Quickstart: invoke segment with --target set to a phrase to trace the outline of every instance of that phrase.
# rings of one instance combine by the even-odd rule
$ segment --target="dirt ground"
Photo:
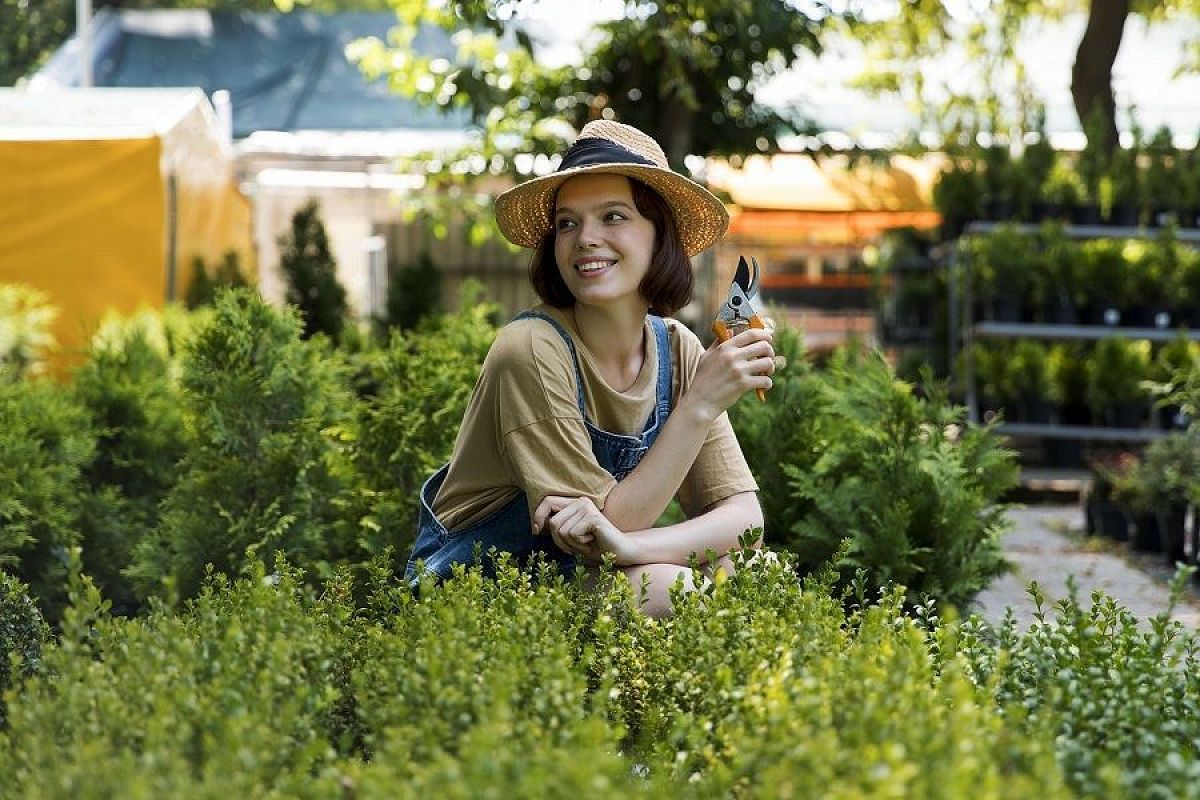
[[[1050,611],[1052,603],[1066,594],[1066,577],[1074,574],[1079,588],[1079,597],[1087,604],[1093,590],[1098,589],[1115,598],[1132,613],[1144,620],[1161,613],[1168,605],[1168,583],[1174,572],[1162,555],[1137,553],[1124,544],[1083,536],[1084,518],[1080,506],[1032,506],[1011,511],[1013,526],[1005,539],[1005,554],[1015,566],[1012,572],[998,579],[974,601],[972,608],[989,621],[998,622],[1003,619],[1006,607],[1012,607],[1019,623],[1026,625],[1031,621],[1034,605],[1025,587],[1036,580],[1047,598],[1045,610]],[[1200,628],[1200,584],[1192,582],[1172,616],[1192,628]]]

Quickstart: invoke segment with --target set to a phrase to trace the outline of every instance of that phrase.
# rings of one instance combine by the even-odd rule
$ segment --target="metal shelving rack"
[[[974,338],[1029,338],[1064,341],[1093,341],[1114,337],[1163,342],[1171,341],[1180,335],[1180,329],[1111,326],[997,322],[973,322],[969,318],[972,301],[970,268],[959,262],[955,253],[951,255],[950,301],[952,313],[959,308],[966,309],[961,335],[963,351],[967,353],[964,378],[966,399],[970,421],[978,423],[980,418],[971,352]],[[1058,424],[1002,423],[997,431],[1015,437],[1058,439],[1120,443],[1144,443],[1166,436],[1168,431],[1139,428],[1116,428]],[[1064,226],[1064,234],[1075,239],[1116,238],[1151,238],[1156,229],[1141,227],[1087,226]],[[1183,229],[1176,232],[1177,241],[1200,247],[1200,229]],[[975,222],[967,226],[966,233],[986,233],[994,230],[1003,223]],[[1041,227],[1031,224],[1019,224],[1014,227],[1021,233],[1035,234]],[[1189,331],[1188,337],[1200,342],[1200,331]]]

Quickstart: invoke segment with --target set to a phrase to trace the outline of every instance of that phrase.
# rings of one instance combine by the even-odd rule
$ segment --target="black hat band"
[[[589,137],[576,140],[564,155],[558,169],[560,171],[582,167],[601,165],[634,163],[654,167],[659,166],[652,161],[606,139]]]

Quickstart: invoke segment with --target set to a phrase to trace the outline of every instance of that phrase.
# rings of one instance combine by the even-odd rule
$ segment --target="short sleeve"
[[[546,495],[587,496],[602,509],[616,481],[597,461],[592,451],[591,441],[579,407],[575,367],[566,343],[552,326],[542,320],[524,320],[511,326],[512,332],[489,353],[489,369],[494,386],[500,454],[517,487],[526,494],[531,513]]]

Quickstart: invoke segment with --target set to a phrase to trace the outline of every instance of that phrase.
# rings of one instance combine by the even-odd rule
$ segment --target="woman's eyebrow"
[[[619,207],[629,209],[634,208],[627,202],[619,199],[604,202],[597,205],[596,209],[606,209],[614,207]],[[555,216],[565,213],[578,213],[568,206],[558,206],[555,211]]]

